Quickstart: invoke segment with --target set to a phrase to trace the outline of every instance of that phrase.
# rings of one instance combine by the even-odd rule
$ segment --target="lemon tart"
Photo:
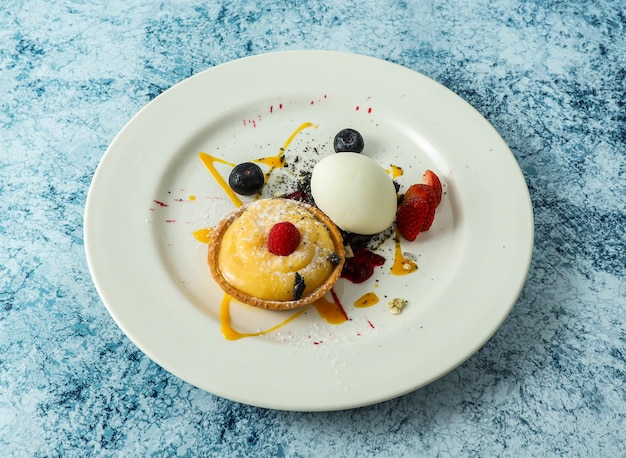
[[[287,310],[302,307],[322,297],[336,282],[340,276],[345,256],[341,232],[326,215],[315,207],[305,203],[283,198],[260,199],[241,207],[225,217],[212,232],[209,242],[208,261],[212,275],[220,287],[235,300],[250,305],[275,310]]]

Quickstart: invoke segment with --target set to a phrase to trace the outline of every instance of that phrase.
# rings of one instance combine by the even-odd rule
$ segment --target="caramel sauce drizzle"
[[[265,182],[267,183],[272,173],[276,168],[280,168],[286,165],[284,154],[291,143],[300,132],[307,128],[312,127],[317,128],[318,126],[306,121],[298,127],[287,139],[276,155],[256,159],[252,162],[260,163],[270,167],[268,171],[265,175]]]
[[[414,272],[418,269],[418,265],[413,261],[405,257],[402,251],[401,246],[400,235],[397,227],[395,230],[395,235],[394,239],[395,243],[394,261],[390,270],[391,274],[398,276],[406,275]],[[388,172],[391,176],[392,180],[404,174],[404,172],[401,167],[391,164]]]
[[[341,324],[349,320],[342,306],[334,301],[330,301],[323,297],[316,301],[312,304],[319,314],[322,319],[327,323],[336,325]]]
[[[201,243],[208,244],[210,239],[211,234],[213,230],[213,228],[203,228],[193,232],[192,234],[196,239],[198,241]]]
[[[294,320],[301,315],[305,313],[306,309],[301,309],[280,323],[266,330],[260,331],[253,333],[241,333],[233,328],[230,312],[231,297],[227,294],[225,294],[220,309],[220,320],[222,333],[225,339],[230,340],[238,340],[242,338],[260,336],[268,334],[275,331],[285,325]]]
[[[243,203],[234,192],[219,173],[216,168],[214,164],[216,162],[228,165],[234,168],[235,164],[231,163],[219,158],[210,155],[203,152],[199,152],[199,157],[202,162],[212,175],[216,181],[228,196],[236,207],[239,207],[243,205]]]
[[[390,171],[386,171],[389,173],[390,173],[392,179],[398,178],[398,177],[403,175],[404,173],[402,168],[398,166],[391,164],[390,167]]]
[[[370,307],[374,305],[379,302],[378,296],[373,292],[368,292],[355,301],[354,306],[357,308],[363,308]]]
[[[405,257],[402,252],[400,239],[400,235],[398,230],[396,227],[394,241],[395,239],[395,249],[394,262],[390,270],[391,274],[398,276],[406,275],[418,270],[418,265],[413,261]]]

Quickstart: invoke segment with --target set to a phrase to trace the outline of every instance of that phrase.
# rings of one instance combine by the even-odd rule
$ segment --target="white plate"
[[[489,123],[462,99],[434,81],[398,65],[359,55],[321,51],[297,51],[266,54],[234,61],[197,74],[166,91],[140,111],[115,138],[98,167],[88,194],[84,230],[87,259],[97,289],[111,316],[130,339],[155,362],[187,382],[222,397],[262,407],[309,411],[344,409],[376,403],[415,390],[444,375],[477,351],[495,332],[511,310],[526,279],[533,245],[533,214],[526,182],[510,150]],[[396,180],[404,187],[419,181],[425,168],[435,169],[443,182],[445,194],[431,230],[402,248],[418,257],[419,271],[407,276],[394,276],[388,273],[394,253],[391,240],[381,250],[387,261],[372,280],[357,286],[341,278],[335,288],[351,320],[339,326],[325,323],[314,308],[271,334],[232,341],[222,337],[219,313],[223,295],[212,279],[205,261],[206,249],[191,233],[213,225],[234,206],[197,157],[201,150],[234,163],[277,154],[291,133],[305,121],[316,125],[298,133],[285,154],[290,162],[296,155],[313,160],[332,152],[332,138],[339,129],[353,126],[365,136],[367,153],[385,167],[400,165],[405,173]],[[233,325],[242,332],[254,332],[282,321],[289,315],[232,304]],[[353,303],[362,293],[374,291],[382,300],[371,308],[354,308]],[[385,303],[397,296],[410,302],[400,315],[390,314]],[[219,165],[221,175],[227,177],[230,168]]]

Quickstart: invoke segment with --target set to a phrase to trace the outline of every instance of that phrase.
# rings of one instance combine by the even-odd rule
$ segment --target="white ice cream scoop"
[[[354,233],[368,235],[380,232],[390,227],[395,218],[397,203],[396,191],[392,179],[379,164],[368,156],[356,153],[343,152],[327,156],[317,163],[313,170],[311,181],[311,192],[317,206],[342,230]]]

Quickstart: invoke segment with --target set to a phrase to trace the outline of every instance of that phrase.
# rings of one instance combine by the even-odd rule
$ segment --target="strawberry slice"
[[[398,228],[403,236],[410,241],[414,240],[420,232],[424,232],[430,229],[435,215],[436,203],[436,194],[434,189],[429,185],[420,183],[410,186],[404,195],[404,199],[398,210],[396,217]]]
[[[410,241],[414,241],[419,234],[427,216],[427,206],[425,206],[421,200],[405,200],[398,209],[396,216],[396,224],[399,231],[406,240]]]
[[[435,192],[435,206],[438,206],[440,204],[442,197],[442,186],[440,180],[436,174],[430,170],[426,170],[422,178],[422,183],[431,186]]]
[[[287,221],[283,221],[274,225],[269,232],[267,241],[268,249],[271,253],[280,256],[287,256],[294,252],[298,246],[301,240],[301,235],[297,228],[292,223]]]

